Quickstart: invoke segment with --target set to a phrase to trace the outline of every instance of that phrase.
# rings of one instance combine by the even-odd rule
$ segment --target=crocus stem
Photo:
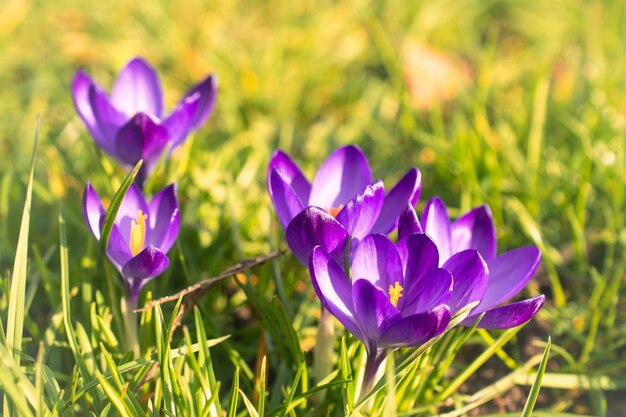
[[[137,306],[138,296],[131,296],[127,299],[121,297],[121,310],[124,317],[125,336],[124,341],[125,345],[123,350],[134,352],[136,358],[139,356],[139,348],[137,332],[137,322],[136,315],[133,311]]]
[[[314,371],[315,379],[317,383],[326,378],[333,368],[334,326],[331,315],[326,309],[322,308],[318,328],[316,344],[314,351]]]
[[[361,388],[360,397],[359,401],[363,400],[367,394],[371,391],[375,384],[377,371],[385,356],[383,351],[368,352],[365,367],[363,379],[363,383]]]

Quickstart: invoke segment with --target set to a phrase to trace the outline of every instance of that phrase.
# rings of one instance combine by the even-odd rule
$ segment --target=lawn
[[[584,0],[298,1],[272,0],[109,2],[6,0],[0,4],[0,242],[0,391],[5,415],[44,416],[276,416],[520,416],[544,416],[618,416],[626,406],[626,311],[620,299],[624,294],[626,231],[626,56],[624,52],[626,4],[617,0]],[[388,355],[372,393],[359,395],[367,349],[336,320],[329,346],[319,346],[320,304],[307,269],[291,253],[267,189],[268,164],[276,149],[282,149],[300,165],[309,180],[335,148],[356,144],[368,158],[374,177],[392,186],[413,166],[422,172],[422,192],[415,209],[421,220],[429,198],[441,196],[453,220],[477,205],[489,204],[495,222],[499,253],[522,246],[538,246],[543,257],[535,276],[515,300],[546,295],[545,305],[527,325],[499,331],[457,326],[430,345],[396,350]],[[165,271],[142,288],[138,314],[128,310],[125,286],[116,268],[107,259],[83,218],[82,195],[89,181],[108,207],[131,184],[127,169],[96,144],[74,107],[71,86],[77,70],[82,70],[109,92],[124,64],[138,55],[155,67],[163,86],[166,113],[172,110],[187,90],[211,73],[219,83],[211,117],[167,157],[158,158],[143,190],[151,196],[175,181],[180,211],[180,230]],[[315,350],[326,349],[326,369]]]

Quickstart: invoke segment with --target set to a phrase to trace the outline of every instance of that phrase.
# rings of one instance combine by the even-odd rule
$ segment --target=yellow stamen
[[[400,297],[402,297],[402,295],[403,287],[396,281],[394,285],[390,285],[389,288],[390,301],[396,308]]]
[[[143,214],[143,213],[140,209],[137,214],[136,220],[133,220],[131,224],[130,239],[130,247],[131,253],[135,256],[144,249],[145,243],[146,226],[145,222],[148,216]]]
[[[341,210],[343,209],[344,205],[340,205],[337,207],[332,207],[327,210],[328,213],[332,216],[336,218],[336,217]]]

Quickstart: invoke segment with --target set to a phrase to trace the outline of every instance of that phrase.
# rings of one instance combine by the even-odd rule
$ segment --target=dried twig
[[[170,295],[151,301],[139,309],[133,311],[137,313],[147,311],[153,308],[155,305],[175,301],[182,297],[192,294],[194,295],[193,299],[196,300],[201,297],[208,288],[214,284],[237,273],[238,273],[276,258],[285,253],[284,249],[261,256],[246,259],[239,263],[227,269],[218,275],[198,282],[174,294]],[[186,299],[184,304],[188,304]]]

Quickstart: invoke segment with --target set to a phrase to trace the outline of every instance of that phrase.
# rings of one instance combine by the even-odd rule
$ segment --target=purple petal
[[[422,313],[432,309],[437,306],[443,304],[447,304],[450,300],[453,288],[453,278],[450,272],[442,268],[438,268],[426,272],[421,280],[411,287],[405,289],[404,296],[400,299],[404,301],[401,307],[401,312],[403,316],[407,316]]]
[[[370,233],[371,229],[378,217],[384,202],[384,187],[382,181],[379,180],[373,184],[368,186],[361,192],[357,194],[349,201],[346,204],[336,216],[337,221],[343,225],[348,232],[355,239],[360,240]]]
[[[294,191],[302,203],[308,205],[311,190],[311,186],[309,182],[303,174],[300,168],[287,154],[280,150],[276,150],[270,161],[268,171],[268,187],[271,196],[272,191],[271,176],[273,169],[276,169],[282,176],[284,180]]]
[[[289,224],[296,215],[301,212],[304,206],[299,197],[280,172],[276,168],[271,171],[269,178],[270,195],[278,217],[282,225],[286,230]]]
[[[372,233],[380,233],[387,234],[393,230],[398,226],[398,218],[405,209],[408,204],[414,206],[413,199],[417,200],[421,191],[421,172],[417,169],[412,167],[404,176],[391,190],[385,197],[383,206],[376,224],[372,229]]]
[[[131,222],[137,219],[138,212],[140,209],[145,216],[146,213],[149,217],[147,222],[151,222],[150,215],[150,211],[143,194],[134,182],[127,191],[121,204],[116,217],[115,222],[121,234],[129,245],[130,243]],[[147,227],[145,241],[150,243],[151,239],[150,228]]]
[[[369,235],[360,242],[354,251],[351,263],[351,273],[353,280],[362,279],[366,279],[383,291],[387,291],[390,285],[394,285],[397,281],[402,287],[404,284],[401,261],[397,251],[391,240],[386,235],[378,234],[373,235]]]
[[[198,107],[200,97],[198,94],[191,97],[188,97],[181,101],[169,116],[163,121],[162,125],[167,129],[169,141],[171,145],[170,151],[177,147],[185,140],[190,130],[190,123]]]
[[[86,185],[83,195],[83,203],[82,205],[84,218],[97,240],[100,240],[101,234],[101,225],[106,214],[99,197],[89,181]]]
[[[481,303],[477,308],[476,313],[482,312],[503,302],[514,296],[524,287],[534,274],[540,262],[541,256],[539,249],[533,246],[519,248],[503,253],[488,263],[489,271],[488,286]]]
[[[487,311],[479,323],[477,327],[493,330],[502,330],[516,327],[528,321],[540,310],[544,303],[545,299],[544,294],[533,298],[494,308]],[[464,320],[462,325],[469,326],[473,324],[477,316],[475,315]]]
[[[168,143],[168,133],[167,129],[146,113],[136,113],[124,126],[120,128],[116,136],[116,145],[118,157],[122,162],[132,166],[136,164],[140,159],[144,159],[144,164],[146,171],[149,171],[156,163],[165,149]]]
[[[425,232],[431,237],[437,246],[439,253],[441,263],[445,262],[452,255],[451,240],[451,226],[446,207],[442,200],[436,197],[427,202],[423,216],[423,223]]]
[[[309,269],[313,286],[323,306],[341,322],[347,330],[360,340],[364,340],[363,335],[354,317],[354,307],[352,301],[352,289],[350,280],[345,274],[342,269],[330,255],[321,247],[316,247],[312,252],[309,264]]]
[[[456,220],[451,227],[451,232],[453,248],[454,253],[467,249],[474,249],[478,251],[486,262],[490,262],[496,255],[496,239],[495,228],[491,212],[488,206],[484,205],[473,209]]]
[[[425,234],[412,234],[398,242],[397,248],[403,267],[405,280],[404,285],[405,295],[413,296],[415,292],[427,284],[422,282],[427,272],[438,268],[439,258],[437,248],[432,240]]]
[[[121,273],[126,281],[131,293],[131,298],[136,297],[144,284],[149,280],[162,273],[169,265],[169,258],[160,251],[152,246],[148,246],[141,252],[129,260],[122,268]]]
[[[422,187],[422,180],[421,171],[418,169],[414,167],[415,168],[411,168],[411,170],[415,170],[417,175],[416,182],[416,186],[412,195],[410,198],[409,203],[411,207],[415,207],[421,195]],[[405,177],[409,175],[408,171],[406,175],[405,173]]]
[[[352,290],[352,296],[354,307],[355,315],[365,338],[364,342],[369,352],[375,351],[382,327],[400,318],[400,314],[395,306],[390,302],[388,294],[375,286],[369,281],[365,279],[358,279],[353,283]]]
[[[487,285],[488,273],[487,265],[477,251],[469,249],[453,255],[449,260],[444,263],[443,268],[447,270],[452,274],[454,282],[452,296],[449,305],[453,314],[470,303],[481,300],[484,296]]]
[[[411,234],[416,233],[424,233],[414,208],[408,203],[400,216],[398,224],[398,240],[400,240]]]
[[[303,264],[307,264],[310,254],[314,247],[320,245],[337,259],[342,259],[345,247],[348,237],[348,233],[340,223],[334,218],[320,208],[311,206],[299,212],[289,224],[286,231],[286,238],[288,245],[295,255]]]
[[[358,193],[364,189],[368,184],[372,183],[372,176],[368,162],[361,150],[352,144],[338,149],[331,154],[319,170],[313,182],[309,204],[318,206],[328,210],[332,208],[338,208],[344,205]]]
[[[90,88],[98,89],[99,87],[94,83],[92,79],[81,71],[77,71],[72,82],[72,95],[75,107],[79,115],[85,124],[89,132],[101,147],[105,147],[109,145],[101,131],[93,111],[90,100]]]
[[[96,192],[90,183],[87,183],[83,196],[83,214],[88,225],[95,237],[99,241],[101,237],[101,230],[106,213]],[[132,257],[128,243],[122,236],[117,226],[114,224],[111,231],[107,248],[107,255],[114,265],[121,270],[122,266]]]
[[[190,131],[198,129],[206,120],[210,115],[213,109],[215,103],[217,92],[217,79],[214,75],[210,75],[197,84],[188,91],[182,101],[197,94],[199,95],[198,104],[194,114],[190,123]]]
[[[380,347],[416,347],[441,334],[446,328],[450,320],[450,312],[446,305],[442,305],[434,310],[405,317],[392,324],[385,330],[380,338]]]
[[[127,122],[128,118],[126,115],[120,112],[112,105],[107,96],[101,89],[94,84],[89,89],[89,100],[95,121],[100,131],[100,136],[93,136],[99,146],[116,158],[120,158],[115,145],[115,140],[118,130]]]
[[[111,99],[115,106],[120,110],[131,116],[139,112],[147,112],[157,117],[161,117],[163,112],[163,98],[161,85],[156,72],[153,67],[141,58],[134,58],[123,68],[114,84],[111,95]]]
[[[175,184],[171,184],[155,195],[149,205],[149,215],[148,222],[150,226],[150,239],[146,244],[152,245],[160,249],[163,253],[167,253],[175,242],[179,231],[180,223],[178,204]]]
[[[120,232],[118,227],[114,224],[112,227],[106,252],[108,257],[118,270],[121,272],[122,268],[133,256],[128,243],[127,242]]]
[[[80,70],[75,73],[72,83],[72,97],[77,111],[81,117],[90,129],[93,127],[97,128],[95,117],[93,114],[89,100],[89,90],[95,83],[90,77]]]

